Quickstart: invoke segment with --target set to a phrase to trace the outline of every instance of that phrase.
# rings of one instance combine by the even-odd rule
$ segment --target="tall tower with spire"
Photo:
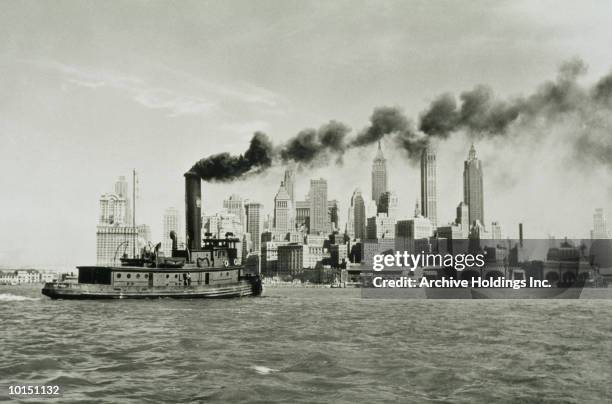
[[[484,202],[483,179],[483,173],[481,161],[476,156],[476,152],[473,144],[472,144],[468,155],[468,159],[464,162],[464,171],[463,175],[464,179],[464,201],[468,206],[469,222],[471,226],[477,219],[484,227]]]
[[[429,218],[434,229],[437,227],[437,188],[436,184],[437,180],[436,171],[436,151],[430,146],[429,146],[423,150],[421,157],[421,208],[423,216]]]
[[[388,183],[386,161],[382,152],[381,144],[379,140],[377,153],[372,166],[372,200],[378,204],[380,197],[383,193],[388,191]]]
[[[273,226],[275,231],[283,233],[286,233],[292,230],[293,226],[293,211],[292,202],[289,193],[288,193],[284,182],[282,182],[274,199],[274,222]]]

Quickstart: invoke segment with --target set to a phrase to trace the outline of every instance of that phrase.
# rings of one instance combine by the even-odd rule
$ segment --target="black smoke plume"
[[[387,137],[391,138],[394,144],[405,151],[409,161],[416,161],[432,139],[445,140],[455,133],[464,132],[473,137],[518,136],[523,132],[512,128],[517,124],[526,129],[530,123],[538,122],[553,125],[564,122],[572,129],[575,150],[585,158],[612,166],[612,72],[601,79],[590,89],[579,85],[577,79],[586,72],[586,65],[580,59],[573,59],[563,64],[556,79],[544,83],[533,93],[527,96],[504,100],[497,98],[490,87],[479,85],[471,90],[460,93],[457,98],[450,93],[440,94],[420,116],[417,130],[399,107],[378,107],[372,113],[369,125],[350,138],[350,127],[338,121],[331,121],[317,129],[304,129],[279,147],[274,147],[265,134],[259,132],[254,135],[248,149],[243,155],[233,156],[225,152],[201,160],[191,169],[207,181],[231,181],[264,171],[275,164],[295,164],[304,167],[340,162],[347,151],[356,148],[366,147]]]
[[[589,100],[587,94],[576,82],[579,77],[586,72],[586,65],[579,59],[573,59],[563,64],[560,68],[557,80],[545,83],[533,94],[526,98],[518,98],[511,100],[501,100],[496,98],[491,88],[487,86],[480,85],[469,91],[462,92],[459,97],[461,102],[459,107],[454,96],[447,93],[440,96],[433,101],[427,110],[421,114],[419,128],[425,135],[446,138],[456,131],[464,130],[473,135],[484,136],[494,136],[506,134],[511,125],[522,119],[527,120],[538,118],[555,119],[561,114],[582,110]],[[605,88],[612,83],[601,82],[597,87],[601,89],[596,92],[596,96],[604,100],[609,92]]]
[[[189,170],[198,174],[203,181],[220,182],[225,182],[234,180],[240,177],[243,177],[263,172],[272,165],[274,157],[274,150],[271,142],[267,136],[260,132],[256,132],[252,138],[248,150],[242,155],[236,156],[232,156],[228,153],[220,153],[200,160]]]
[[[398,107],[380,107],[375,109],[370,119],[370,125],[360,132],[350,143],[351,147],[360,147],[367,146],[380,140],[386,136],[390,136],[394,138],[396,145],[405,151],[411,160],[418,157],[429,142],[425,137],[417,133],[412,124],[412,123]]]
[[[608,75],[599,80],[599,81],[595,86],[593,90],[593,98],[598,102],[607,106],[612,107],[612,71]]]
[[[336,157],[336,159],[341,158],[347,148],[345,141],[346,135],[350,132],[350,128],[346,125],[337,121],[330,121],[329,123],[322,126],[318,130],[312,129],[304,129],[280,148],[279,153],[281,158],[284,163],[294,162],[300,165],[312,165],[330,158]]]
[[[352,141],[352,145],[357,147],[372,144],[382,139],[386,134],[395,133],[399,133],[407,130],[409,126],[409,122],[405,115],[397,108],[389,107],[380,107],[375,109],[371,117],[370,116],[371,125],[365,129]]]

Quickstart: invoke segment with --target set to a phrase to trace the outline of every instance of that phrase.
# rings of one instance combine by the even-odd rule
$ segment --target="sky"
[[[611,71],[612,3],[599,1],[278,1],[2,1],[0,10],[0,266],[30,265],[66,268],[95,262],[95,235],[100,194],[112,191],[117,176],[139,172],[138,222],[151,225],[154,240],[161,239],[163,209],[184,206],[183,175],[198,159],[219,152],[243,153],[254,131],[265,131],[277,145],[304,129],[339,119],[357,132],[366,126],[374,107],[397,106],[416,122],[420,114],[438,94],[448,92],[457,93],[487,83],[501,98],[529,94],[545,81],[554,79],[562,62],[580,57],[589,69],[579,80],[588,86]],[[524,222],[526,237],[588,237],[595,207],[612,211],[611,171],[605,166],[579,164],[570,159],[571,145],[544,126],[537,142],[525,137],[476,139],[475,148],[484,165],[485,221],[500,221],[507,236],[516,237],[519,222]],[[329,184],[329,199],[339,200],[341,221],[345,223],[350,196],[357,186],[369,197],[371,161],[376,151],[375,146],[347,152],[341,165],[305,169],[298,175],[297,196],[303,198],[311,178],[325,177]],[[438,144],[439,222],[452,222],[455,208],[462,198],[462,168],[472,139],[465,133]],[[263,175],[228,184],[203,184],[203,213],[219,212],[223,199],[233,193],[261,202],[269,213],[282,176],[282,167],[275,167]],[[419,169],[388,141],[382,143],[389,164],[390,188],[399,195],[401,215],[410,217],[419,194]]]

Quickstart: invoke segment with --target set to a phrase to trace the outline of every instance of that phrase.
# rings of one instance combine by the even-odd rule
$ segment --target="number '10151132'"
[[[10,385],[9,388],[9,395],[59,395],[59,386],[55,385]]]

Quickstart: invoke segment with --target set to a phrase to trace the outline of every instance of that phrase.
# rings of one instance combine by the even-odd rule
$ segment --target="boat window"
[[[145,274],[144,277],[146,279],[148,279],[148,274]]]
[[[127,274],[127,278],[130,279],[131,278],[131,274]]]
[[[117,273],[119,274],[116,274],[117,279],[121,278],[121,273]]]
[[[140,274],[136,274],[136,278],[140,278]]]
[[[166,274],[166,278],[168,279],[169,278],[169,274]]]
[[[178,274],[175,274],[175,278],[178,278]]]

